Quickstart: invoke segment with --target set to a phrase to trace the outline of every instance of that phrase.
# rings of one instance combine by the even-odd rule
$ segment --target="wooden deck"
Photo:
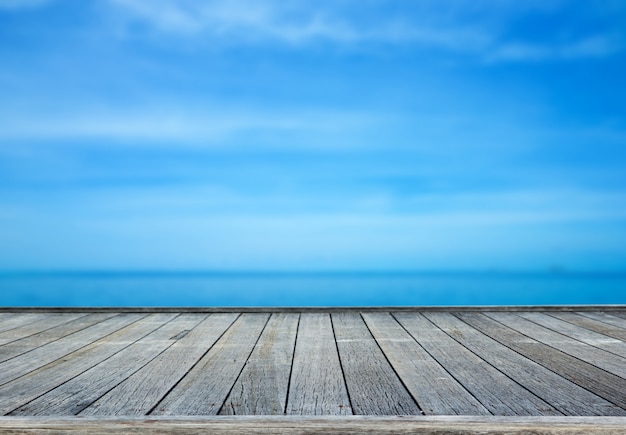
[[[0,414],[0,431],[15,432],[69,430],[98,433],[148,430],[155,432],[303,433],[324,432],[432,433],[438,430],[514,433],[529,429],[554,433],[626,433],[626,307],[553,307],[310,309],[6,309],[0,312]]]

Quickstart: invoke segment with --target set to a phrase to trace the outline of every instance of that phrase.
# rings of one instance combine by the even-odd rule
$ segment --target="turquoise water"
[[[5,306],[359,306],[444,305],[516,305],[539,304],[626,304],[626,274],[556,273],[266,273],[49,273],[25,274],[0,274],[0,305]]]

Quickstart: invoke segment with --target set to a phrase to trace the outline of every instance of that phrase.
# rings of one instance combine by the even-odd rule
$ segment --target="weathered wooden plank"
[[[247,353],[234,358],[223,356],[200,377],[214,377],[224,387],[219,400],[195,406],[226,414],[239,407],[239,412],[292,412],[291,404],[304,404],[314,411],[329,408],[328,414],[352,412],[348,391],[356,397],[365,397],[359,404],[365,412],[379,412],[385,406],[397,415],[398,401],[392,397],[401,388],[385,386],[394,378],[419,401],[404,377],[390,350],[414,359],[416,348],[460,387],[466,385],[464,393],[485,403],[493,413],[500,406],[528,406],[523,402],[534,394],[564,413],[569,409],[584,408],[580,413],[591,415],[626,415],[626,411],[609,401],[624,400],[626,390],[614,377],[624,382],[626,362],[621,353],[624,345],[615,335],[626,330],[618,326],[623,318],[621,311],[601,312],[581,310],[579,314],[549,310],[545,313],[498,310],[485,313],[467,311],[457,317],[456,331],[441,330],[420,314],[397,315],[420,319],[412,329],[380,310],[366,311],[361,318],[354,309],[347,312],[333,311],[334,330],[329,313],[308,313],[301,318],[320,319],[311,342],[325,342],[324,346],[304,346],[306,325],[297,335],[293,365],[288,364],[294,349],[295,327],[292,320],[285,340],[278,332],[286,328],[276,327],[277,335],[270,339],[275,317],[298,318],[296,313],[274,314],[268,323],[258,321],[256,335],[242,327],[237,336],[248,342]],[[153,332],[151,337],[141,338],[160,326],[164,335],[163,321],[150,327],[145,319],[132,324],[142,315],[133,315],[108,333],[86,334],[87,325],[76,327],[91,316],[112,317],[113,311],[81,317],[78,311],[73,313],[74,320],[44,329],[45,318],[57,318],[42,311],[39,320],[32,320],[0,333],[0,340],[29,331],[31,335],[0,345],[0,381],[8,368],[20,373],[0,387],[0,412],[40,412],[58,414],[79,412],[97,415],[98,405],[124,391],[117,406],[135,406],[145,412],[162,404],[186,382],[186,373],[193,374],[217,346],[208,350],[232,323],[227,324],[209,340],[196,336],[194,347],[180,345],[206,322],[170,337]],[[522,355],[522,349],[533,349],[535,356],[558,362],[568,370],[587,372],[583,388],[568,380],[551,370]],[[310,368],[316,358],[332,362],[334,353],[339,390],[343,389],[346,404],[342,406],[342,398],[332,400],[333,386],[328,387],[329,368]],[[308,400],[298,399],[295,387],[306,382],[297,379],[298,364],[308,372]],[[458,319],[464,316],[492,321],[488,332]],[[85,342],[73,350],[68,324]],[[338,356],[341,346],[353,370],[342,369]],[[485,334],[502,334],[503,329],[508,338],[499,343]],[[201,396],[210,381],[206,381],[191,396]],[[347,391],[342,371],[353,378]],[[594,388],[604,390],[603,398],[586,390]],[[92,318],[89,327],[106,324]],[[30,367],[32,355],[43,360]],[[366,390],[376,392],[380,397],[367,397]],[[447,316],[435,310],[425,316]],[[326,357],[314,354],[325,347]],[[21,317],[16,312],[1,320]],[[424,371],[417,376],[412,376],[423,383]],[[231,323],[237,313],[210,316],[230,316]],[[614,338],[600,334],[598,330],[612,333]],[[511,398],[521,391],[527,397]],[[17,367],[16,360],[21,361],[25,371]],[[375,379],[369,385],[359,379]],[[518,348],[507,348],[512,340]],[[316,378],[316,370],[327,374]],[[65,340],[69,350],[58,344]],[[45,347],[57,356],[41,351]],[[5,355],[11,349],[19,354]],[[267,318],[266,314],[247,314]],[[198,314],[198,322],[206,315]],[[168,310],[171,319],[176,313]],[[620,397],[614,391],[624,391]]]
[[[620,417],[524,417],[426,416],[348,416],[338,417],[252,416],[184,417],[151,417],[144,418],[109,419],[97,418],[65,418],[49,419],[27,418],[0,418],[0,430],[7,434],[75,433],[89,435],[120,434],[142,434],[147,433],[159,435],[172,434],[218,434],[241,435],[266,434],[298,435],[323,434],[330,435],[363,434],[404,435],[413,434],[451,434],[516,435],[541,434],[550,435],[623,434],[626,426],[626,418]]]
[[[274,313],[271,317],[242,372],[230,393],[220,413],[224,415],[271,415],[284,414],[288,392],[289,382],[299,318],[299,314],[289,313]]]
[[[611,315],[619,317],[623,319],[626,319],[626,311],[611,311],[610,313]]]
[[[212,314],[189,332],[174,342],[174,344],[156,358],[81,412],[80,415],[92,416],[113,415],[146,415],[185,375],[211,347],[233,322],[238,316],[234,313],[226,314]]]
[[[605,323],[582,315],[570,312],[556,313],[549,312],[549,315],[568,322],[601,334],[618,339],[622,341],[626,341],[626,330]]]
[[[395,315],[398,320],[421,346],[434,358],[459,382],[491,412],[496,415],[562,415],[556,409],[487,363],[448,335],[419,313],[411,314],[400,314]]]
[[[156,329],[109,358],[101,362],[74,378],[32,401],[13,411],[10,415],[76,415],[103,395],[142,367],[174,343],[177,335],[194,327],[202,320],[202,315],[194,314],[186,314],[174,318],[175,314],[162,313],[153,316],[151,320],[157,325]]]
[[[214,415],[218,413],[229,393],[254,347],[269,318],[267,314],[251,314],[241,315],[202,359],[157,406],[151,414],[158,415]]]
[[[157,325],[147,316],[143,314],[122,314],[99,323],[98,334],[93,338],[101,337],[92,343],[31,372],[26,376],[14,380],[0,387],[3,393],[0,397],[0,414],[5,414],[34,399],[89,369],[154,330]]]
[[[5,321],[18,315],[23,314],[23,311],[15,312],[10,312],[4,311],[4,307],[0,307],[0,326]]]
[[[119,316],[104,321],[66,336],[58,340],[49,343],[24,354],[0,363],[0,385],[4,384],[28,373],[66,355],[87,345],[98,339],[115,331],[126,325],[124,318]]]
[[[3,308],[5,307],[0,307],[0,331],[4,331],[4,326],[6,322],[25,314],[30,313],[30,312],[24,313],[26,312],[20,311],[4,311]],[[10,326],[9,329],[11,328]]]
[[[52,313],[39,320],[34,321],[20,327],[14,328],[0,333],[0,351],[1,353],[2,346],[17,340],[23,339],[33,335],[70,321],[85,315],[86,314],[74,313],[68,313],[64,314],[60,313]]]
[[[363,313],[363,317],[368,327],[404,384],[414,397],[424,414],[429,415],[463,414],[480,415],[489,415],[489,411],[461,385],[430,355],[411,336],[389,313]]]
[[[116,315],[112,313],[92,313],[33,335],[11,342],[0,347],[0,363],[30,351],[36,348],[83,329],[84,329]]]
[[[579,314],[583,315],[592,319],[597,320],[610,325],[626,330],[626,319],[604,312],[587,312],[579,311]]]
[[[458,313],[457,315],[464,321],[490,337],[543,366],[603,398],[621,407],[626,409],[626,380],[542,343],[504,325],[488,317],[482,313]]]
[[[351,415],[352,411],[343,376],[333,332],[330,315],[326,313],[305,313],[301,315],[293,363],[286,413],[294,415]]]
[[[341,363],[353,412],[362,415],[420,415],[421,411],[394,371],[368,329],[359,313],[335,313],[331,316]]]
[[[626,358],[626,342],[590,330],[572,323],[551,316],[545,313],[519,313],[519,315],[540,325],[559,333],[593,346]]]
[[[514,313],[485,313],[485,315],[525,335],[545,344],[609,372],[626,379],[626,359],[551,330],[535,323]]]
[[[537,363],[525,357],[496,341],[474,328],[468,328],[468,325],[450,313],[426,313],[424,315],[450,336],[480,357],[545,401],[566,415],[611,415],[615,416],[626,415],[626,411],[612,403],[592,393]]]
[[[37,321],[45,318],[49,313],[38,313],[34,312],[32,313],[18,313],[17,315],[8,317],[0,321],[0,333],[24,326]]]

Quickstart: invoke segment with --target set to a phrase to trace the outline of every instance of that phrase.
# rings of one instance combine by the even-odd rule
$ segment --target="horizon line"
[[[562,267],[547,267],[539,269],[488,268],[474,269],[375,269],[287,269],[159,269],[155,268],[117,269],[81,269],[5,269],[0,269],[0,276],[39,275],[73,275],[77,276],[100,275],[173,275],[234,275],[243,276],[264,275],[268,276],[273,275],[417,275],[440,274],[459,275],[464,274],[473,275],[538,275],[619,275],[626,274],[626,270],[622,269],[587,270],[573,269]]]

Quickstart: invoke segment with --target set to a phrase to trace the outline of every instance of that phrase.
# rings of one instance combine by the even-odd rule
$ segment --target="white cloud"
[[[503,36],[509,31],[512,22],[527,15],[558,13],[562,3],[556,0],[552,1],[499,2],[463,1],[450,2],[442,6],[440,2],[424,1],[407,6],[391,1],[385,4],[374,2],[289,2],[273,0],[153,0],[149,2],[140,0],[109,0],[127,21],[147,24],[153,35],[181,35],[203,43],[236,44],[260,43],[270,41],[295,45],[317,41],[324,41],[347,45],[374,43],[409,44],[419,47],[441,49],[470,54],[491,61],[521,61],[551,59],[568,59],[606,56],[622,50],[621,37],[617,35],[592,35],[573,32],[568,40],[531,42]]]
[[[427,26],[422,23],[418,26],[400,15],[386,17],[378,15],[374,19],[358,20],[351,17],[351,11],[318,3],[300,2],[296,3],[271,0],[252,1],[248,0],[217,0],[200,2],[192,0],[156,0],[149,2],[138,0],[109,0],[127,15],[128,19],[142,21],[151,25],[155,31],[172,34],[191,35],[206,34],[232,42],[258,42],[264,40],[272,40],[295,44],[315,40],[326,40],[334,42],[347,43],[374,41],[391,42],[408,41],[447,46],[453,46],[460,43],[471,45],[485,45],[487,36],[481,30],[474,28],[441,28],[436,25]]]
[[[118,7],[129,21],[139,21],[149,24],[156,33],[190,36],[207,35],[219,39],[224,43],[256,42],[269,40],[293,44],[297,44],[317,39],[348,43],[369,39],[394,39],[403,37],[403,29],[391,26],[381,29],[374,28],[366,31],[354,27],[352,23],[334,15],[332,8],[313,7],[305,2],[301,3],[278,2],[273,0],[254,1],[248,0],[217,0],[200,2],[192,0],[156,0],[148,2],[140,0],[110,0],[112,4]]]
[[[491,61],[513,60],[514,61],[538,61],[548,59],[600,58],[614,54],[622,50],[623,46],[617,37],[610,37],[603,35],[597,35],[588,37],[575,41],[559,44],[547,45],[549,44],[537,44],[508,42],[501,45],[496,48],[488,54],[487,58]]]
[[[330,134],[361,131],[370,129],[384,121],[383,117],[372,114],[355,112],[339,112],[330,110],[318,111],[309,110],[284,112],[234,110],[179,110],[172,108],[165,110],[147,110],[101,111],[84,108],[80,113],[59,113],[33,114],[5,113],[0,122],[0,139],[9,140],[43,140],[47,142],[58,140],[77,139],[105,139],[140,145],[149,142],[161,142],[172,144],[217,143],[244,135],[265,133],[272,134],[295,134],[299,137],[318,134]],[[284,136],[280,143],[285,145]],[[318,142],[317,146],[325,146]]]
[[[622,193],[610,193],[579,189],[540,191],[470,192],[397,196],[380,194],[374,197],[366,192],[339,195],[317,194],[309,191],[304,198],[297,194],[249,194],[221,186],[204,186],[184,191],[164,188],[137,191],[120,195],[120,191],[112,191],[107,198],[94,198],[92,206],[97,208],[99,204],[140,215],[142,209],[149,214],[159,211],[169,210],[172,215],[197,215],[246,216],[252,213],[258,218],[269,219],[287,215],[286,219],[296,216],[309,215],[313,218],[350,221],[357,220],[419,223],[423,224],[474,225],[484,226],[506,224],[523,224],[626,219],[626,195]]]

